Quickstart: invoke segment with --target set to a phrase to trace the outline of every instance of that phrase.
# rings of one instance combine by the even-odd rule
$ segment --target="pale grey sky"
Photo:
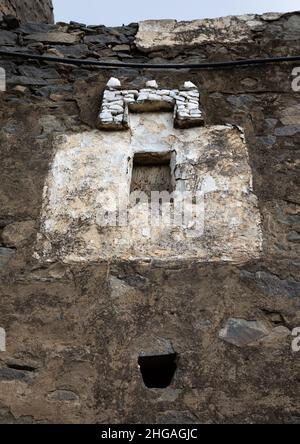
[[[209,18],[227,15],[235,15],[249,13],[280,12],[300,10],[300,0],[251,0],[247,1],[235,0],[152,0],[145,1],[139,0],[54,0],[55,21],[63,21],[68,22],[71,20],[87,24],[103,24],[109,26],[116,26],[148,19],[164,19],[168,18],[180,20],[191,20],[199,18]]]

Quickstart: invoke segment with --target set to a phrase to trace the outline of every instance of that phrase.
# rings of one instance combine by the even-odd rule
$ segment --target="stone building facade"
[[[1,0],[0,5],[0,16],[10,16],[10,23],[13,16],[22,23],[53,23],[54,21],[53,9],[52,0]]]
[[[293,330],[300,325],[300,187],[299,176],[300,110],[297,82],[297,62],[209,69],[148,69],[130,67],[104,68],[40,61],[11,55],[11,51],[56,57],[145,64],[186,64],[237,59],[299,55],[300,13],[278,14],[273,13],[188,22],[150,21],[113,28],[76,24],[20,24],[8,30],[5,24],[0,33],[1,65],[6,73],[6,92],[0,93],[1,190],[0,206],[0,421],[4,423],[239,423],[299,423],[299,353],[292,349]],[[107,199],[121,182],[123,203],[149,173],[142,189],[147,192],[157,183],[158,191],[201,190],[206,215],[203,232],[195,237],[187,236],[187,227],[172,232],[159,228],[153,233],[142,231],[139,218],[135,229],[129,232],[122,227],[104,227],[96,221],[97,209],[111,210]]]

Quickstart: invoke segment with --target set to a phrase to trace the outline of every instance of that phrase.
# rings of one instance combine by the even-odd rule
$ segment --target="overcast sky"
[[[103,24],[109,26],[115,26],[148,19],[164,19],[168,18],[180,20],[190,20],[200,18],[204,18],[217,17],[227,15],[235,15],[247,13],[282,12],[300,10],[300,0],[252,0],[248,1],[234,0],[134,0],[53,0],[56,21],[61,21],[68,22],[71,20],[87,24]]]

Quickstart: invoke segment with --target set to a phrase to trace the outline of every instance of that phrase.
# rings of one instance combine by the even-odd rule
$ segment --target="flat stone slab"
[[[27,40],[45,43],[71,44],[75,44],[80,42],[80,36],[77,34],[73,34],[61,32],[57,32],[41,33],[37,32],[39,33],[30,34],[23,39]]]
[[[248,345],[268,335],[269,331],[265,325],[265,324],[259,321],[249,321],[242,319],[234,318],[230,318],[226,323],[224,328],[219,332],[219,337],[226,342],[230,343],[239,347],[243,347]]]
[[[213,43],[231,44],[252,41],[253,37],[252,31],[262,29],[266,26],[266,22],[252,15],[244,15],[242,16],[232,16],[210,19],[189,21],[163,20],[148,20],[139,22],[139,29],[136,38],[135,43],[139,50],[146,52],[156,51],[168,48],[190,48],[200,44]]]

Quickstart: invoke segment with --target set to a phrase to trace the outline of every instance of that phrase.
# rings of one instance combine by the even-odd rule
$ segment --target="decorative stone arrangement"
[[[200,103],[200,95],[196,86],[190,81],[185,82],[182,89],[159,89],[157,82],[153,80],[146,82],[146,87],[139,90],[121,90],[121,82],[117,79],[112,77],[108,82],[103,95],[102,105],[97,124],[99,129],[116,130],[125,130],[129,128],[129,111],[136,112],[167,111],[174,111],[174,128],[184,128],[200,126],[204,126],[204,118]]]

